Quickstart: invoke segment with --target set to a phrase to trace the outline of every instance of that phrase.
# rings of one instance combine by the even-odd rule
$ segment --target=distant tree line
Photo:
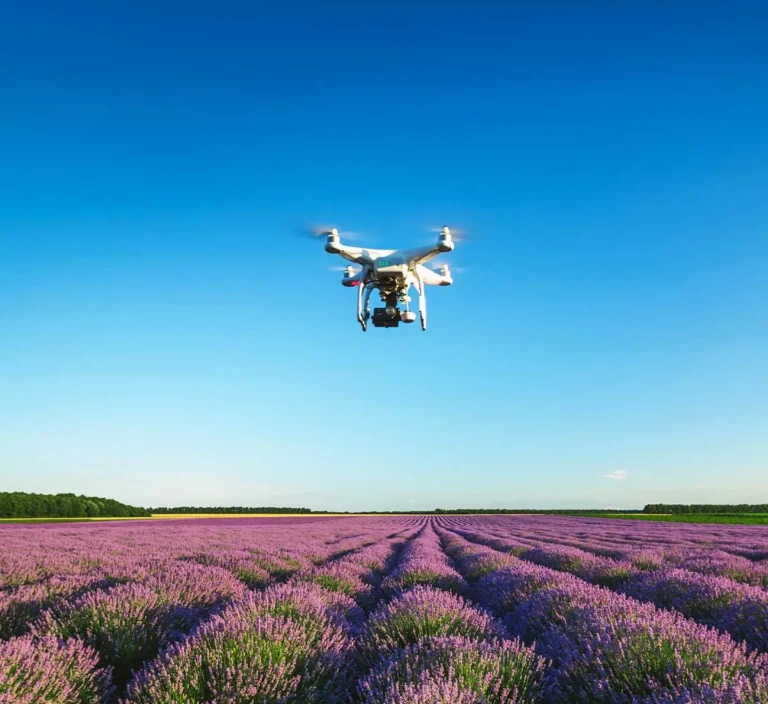
[[[504,509],[500,508],[488,509],[474,509],[470,508],[456,509],[447,509],[438,508],[431,510],[403,510],[381,511],[337,511],[333,512],[325,511],[312,511],[311,513],[319,515],[326,513],[364,515],[437,515],[460,514],[524,514],[593,516],[597,514],[622,513],[630,514],[634,513],[641,514],[642,509]]]
[[[115,500],[98,497],[91,497],[69,493],[55,494],[43,494],[20,492],[0,492],[0,518],[55,518],[138,517],[151,515],[146,509],[124,504]]]
[[[332,513],[390,514],[412,514],[416,515],[433,514],[531,514],[554,515],[591,515],[613,513],[617,510],[595,509],[507,509],[503,508],[483,509],[451,509],[437,508],[433,510],[412,511],[380,511],[348,512],[314,511],[306,507],[242,506],[212,507],[190,506],[142,508],[124,504],[113,499],[76,495],[72,493],[52,494],[42,494],[22,492],[0,492],[0,518],[56,518],[145,517],[155,514],[311,514],[320,515]],[[648,504],[641,510],[621,510],[621,513],[668,514],[768,514],[768,504]]]
[[[768,504],[757,504],[753,505],[747,504],[648,504],[643,508],[643,513],[654,514],[725,514],[768,513]]]
[[[399,515],[403,514],[424,515],[465,514],[532,514],[555,515],[590,515],[611,512],[604,509],[475,509],[468,508],[460,509],[447,509],[437,508],[433,510],[387,511],[334,511],[314,510],[307,508],[285,507],[261,507],[241,506],[219,507],[193,506],[180,506],[178,507],[155,507],[147,509],[152,514],[245,514],[253,513],[274,514],[305,514],[322,515],[326,514],[385,515]],[[622,513],[642,513],[638,510],[622,510]]]
[[[439,508],[434,511],[435,514],[530,514],[553,515],[590,515],[598,513],[614,513],[619,510],[603,509],[499,509],[441,509]],[[620,513],[640,513],[640,510],[620,509]]]
[[[461,514],[520,514],[590,516],[620,512],[624,514],[641,513],[651,514],[658,513],[678,514],[687,513],[719,514],[740,513],[768,513],[768,504],[758,505],[723,505],[701,504],[686,505],[682,504],[648,504],[642,509],[537,509],[521,508],[517,509],[499,508],[484,509],[470,508],[397,511],[326,511],[292,507],[251,507],[247,506],[213,507],[190,506],[150,508],[146,510],[154,514],[243,514],[252,513],[275,514],[305,514],[322,515],[331,513],[336,514],[385,515],[438,515]]]
[[[284,507],[261,507],[239,506],[217,507],[183,506],[176,507],[156,507],[147,509],[148,512],[154,514],[251,514],[255,513],[272,514],[306,514],[313,513],[311,509],[306,508]]]

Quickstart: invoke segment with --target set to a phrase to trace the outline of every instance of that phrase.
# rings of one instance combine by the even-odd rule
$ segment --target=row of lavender
[[[402,562],[381,585],[401,594],[369,618],[362,646],[373,644],[379,656],[396,646],[387,666],[378,665],[358,686],[358,696],[371,695],[365,702],[514,702],[518,701],[569,702],[627,702],[653,704],[677,702],[750,703],[768,701],[768,660],[734,641],[675,612],[665,611],[549,568],[533,565],[508,554],[475,544],[438,525],[431,527],[405,549]],[[449,592],[461,593],[486,607],[486,611]],[[441,594],[432,588],[416,586],[428,584],[448,591]],[[381,621],[380,638],[370,638]]]
[[[0,644],[0,702],[95,702],[116,699],[139,669],[169,648],[189,640],[189,634],[221,618],[226,611],[252,597],[256,590],[278,583],[317,584],[321,593],[350,594],[365,604],[403,542],[420,530],[420,519],[397,519],[371,522],[345,521],[255,525],[224,524],[199,526],[191,522],[171,524],[50,530],[19,527],[3,530],[3,550],[0,561],[0,637],[7,642]],[[349,614],[362,620],[362,611],[357,608]]]
[[[470,595],[502,620],[509,634],[519,636],[552,662],[542,696],[545,701],[634,702],[706,702],[751,703],[768,701],[768,659],[729,637],[697,623],[674,610],[664,610],[559,570],[518,558],[529,550],[510,540],[497,537],[498,521],[469,518],[445,518],[437,528],[448,554],[457,561],[458,570],[470,579]]]
[[[484,526],[509,531],[523,544],[553,543],[578,548],[599,556],[630,562],[642,569],[651,569],[655,566],[671,566],[699,573],[726,577],[755,586],[768,587],[768,531],[758,526],[722,525],[696,525],[680,523],[660,523],[631,520],[614,520],[530,515],[514,518],[499,516],[484,518]]]
[[[550,536],[543,529],[538,540],[531,539],[540,523],[533,516],[512,521],[490,520],[481,524],[459,518],[448,520],[446,524],[462,535],[515,555],[526,561],[572,574],[592,584],[605,586],[641,601],[652,603],[662,608],[675,610],[696,621],[730,635],[736,640],[745,642],[749,648],[761,652],[768,652],[768,590],[726,577],[681,568],[679,560],[663,561],[652,545],[633,555],[619,554],[615,557],[601,555],[567,544],[562,530],[557,543],[550,541]],[[682,549],[675,545],[674,554],[679,557]],[[580,526],[580,534],[584,535],[586,526]],[[696,527],[686,526],[690,534]]]
[[[510,638],[501,622],[454,593],[468,590],[468,583],[451,565],[432,526],[426,524],[411,540],[405,542],[389,572],[384,561],[372,589],[352,590],[353,602],[337,588],[338,582],[309,585],[301,581],[268,589],[237,602],[222,614],[209,620],[189,638],[165,652],[131,681],[126,700],[135,704],[188,702],[359,702],[363,704],[467,704],[485,701],[506,704],[539,702],[548,664],[531,649]],[[352,585],[362,553],[352,553],[334,563],[334,575]],[[367,619],[360,620],[359,604],[372,607]]]

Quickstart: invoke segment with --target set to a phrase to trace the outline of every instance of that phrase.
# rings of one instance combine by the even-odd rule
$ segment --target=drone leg
[[[363,306],[364,310],[363,313],[363,318],[366,323],[370,316],[370,310],[369,301],[370,297],[373,287],[367,284],[366,284],[364,293],[363,302]]]
[[[426,302],[425,291],[426,287],[423,281],[419,280],[418,284],[417,289],[419,296],[419,310],[421,322],[421,327],[424,332],[426,329],[427,317],[426,306]]]
[[[364,286],[360,285],[358,288],[357,315],[358,322],[360,323],[363,331],[365,332],[367,327],[366,320],[364,319],[362,310],[363,308],[363,292]]]

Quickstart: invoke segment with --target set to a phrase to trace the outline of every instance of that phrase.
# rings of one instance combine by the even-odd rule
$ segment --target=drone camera
[[[388,328],[393,327],[398,327],[400,320],[400,312],[398,308],[390,306],[383,308],[374,308],[372,319],[373,325],[376,327],[384,327]]]

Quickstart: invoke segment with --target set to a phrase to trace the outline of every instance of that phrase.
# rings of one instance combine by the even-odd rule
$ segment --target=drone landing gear
[[[369,299],[373,287],[369,284],[366,284],[358,288],[358,310],[357,317],[363,332],[367,331],[367,325],[368,321],[371,317],[371,313],[369,305]]]
[[[419,297],[419,302],[418,307],[420,315],[421,329],[425,331],[427,322],[425,290],[425,284],[419,277],[415,286]]]

